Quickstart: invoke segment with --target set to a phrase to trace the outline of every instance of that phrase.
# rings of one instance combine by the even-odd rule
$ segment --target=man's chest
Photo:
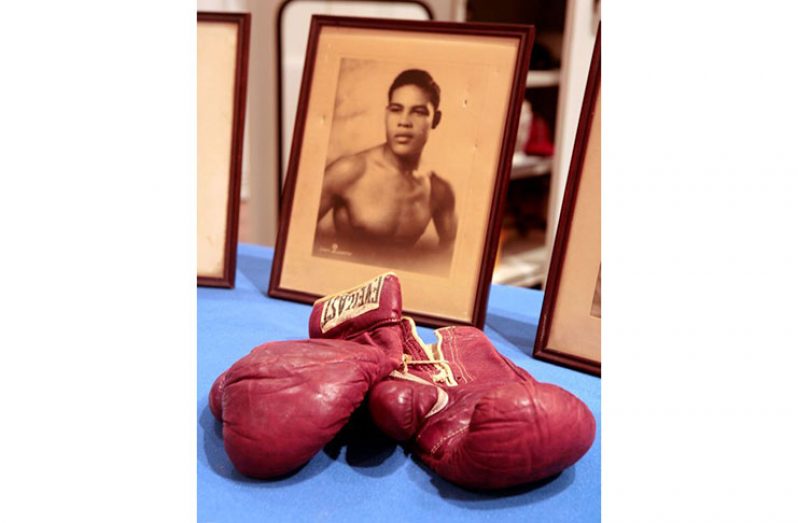
[[[430,199],[431,191],[428,177],[410,180],[400,180],[390,177],[381,179],[373,178],[354,185],[346,198],[349,215],[353,225],[375,231],[381,230],[385,232],[392,231],[397,234],[415,234],[419,229],[423,230],[431,219]]]

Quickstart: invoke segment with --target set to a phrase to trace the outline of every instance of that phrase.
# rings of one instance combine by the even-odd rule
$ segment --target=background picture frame
[[[197,12],[197,263],[197,286],[231,287],[235,285],[236,260],[244,135],[251,14],[245,13]]]
[[[503,207],[534,33],[532,26],[397,20],[313,15],[310,31],[268,294],[273,297],[311,303],[318,298],[392,270],[402,281],[404,310],[420,324],[435,326],[454,324],[483,326]],[[411,124],[417,107],[425,113],[415,124]],[[394,110],[409,120],[396,123]],[[422,102],[394,99],[404,96],[420,98]],[[411,206],[405,198],[416,198]]]
[[[601,32],[599,27],[593,53],[556,235],[551,260],[533,354],[537,358],[599,376],[601,375],[601,76]]]

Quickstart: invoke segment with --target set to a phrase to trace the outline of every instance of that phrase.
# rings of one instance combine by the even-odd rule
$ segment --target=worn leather
[[[310,318],[310,332],[316,339],[270,342],[257,347],[236,362],[216,379],[209,393],[209,403],[212,414],[223,423],[224,447],[235,468],[245,476],[268,478],[284,475],[302,466],[327,444],[346,423],[352,413],[363,401],[369,389],[401,364],[402,356],[401,328],[396,328],[401,320],[401,292],[396,275],[386,274],[356,288],[323,298],[315,303]]]
[[[369,408],[374,422],[388,435],[399,441],[410,441],[414,451],[422,461],[447,480],[465,487],[477,489],[495,489],[520,485],[553,476],[572,465],[588,451],[595,438],[595,419],[586,405],[574,395],[556,385],[539,382],[500,354],[480,330],[469,327],[448,327],[436,331],[439,342],[425,346],[417,336],[406,336],[404,347],[407,366],[374,386],[370,393]],[[412,330],[414,326],[410,320],[404,320],[404,328]]]

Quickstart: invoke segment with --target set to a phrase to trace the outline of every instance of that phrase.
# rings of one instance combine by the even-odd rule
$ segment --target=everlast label
[[[381,275],[369,282],[352,290],[330,297],[324,304],[321,316],[321,329],[324,333],[347,320],[358,316],[364,313],[378,308],[384,276]]]

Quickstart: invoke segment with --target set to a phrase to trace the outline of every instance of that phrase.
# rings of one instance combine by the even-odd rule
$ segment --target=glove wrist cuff
[[[387,323],[397,323],[401,317],[401,291],[399,281],[394,273],[384,273],[357,286],[320,299],[315,302],[309,320],[309,333],[311,338],[347,339]]]

